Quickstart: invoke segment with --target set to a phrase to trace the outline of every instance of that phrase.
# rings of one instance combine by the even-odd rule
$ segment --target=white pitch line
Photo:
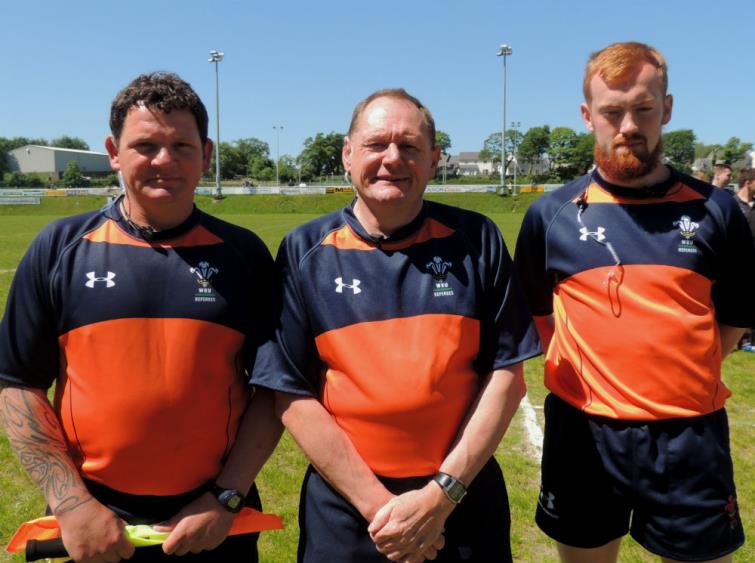
[[[15,267],[14,269],[0,269],[0,274],[14,273],[16,271]]]
[[[538,423],[535,411],[532,404],[529,399],[528,395],[525,395],[520,404],[520,408],[523,414],[524,428],[533,457],[540,463],[542,456],[543,433]]]

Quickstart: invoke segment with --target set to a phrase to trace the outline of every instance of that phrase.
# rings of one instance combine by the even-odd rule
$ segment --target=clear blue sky
[[[65,134],[83,138],[93,150],[104,150],[110,102],[119,89],[139,73],[155,70],[174,70],[195,87],[209,109],[211,137],[215,137],[214,65],[207,62],[209,49],[219,49],[226,54],[220,65],[221,140],[256,137],[269,143],[273,158],[277,152],[274,125],[281,125],[280,154],[299,154],[305,138],[320,132],[345,132],[354,104],[379,87],[405,87],[432,110],[439,128],[450,134],[453,152],[479,150],[486,136],[501,127],[502,63],[495,54],[500,43],[512,44],[514,54],[508,58],[507,121],[521,121],[523,131],[534,125],[567,126],[583,132],[579,112],[582,72],[589,53],[615,41],[640,40],[656,46],[669,60],[671,93],[675,95],[674,114],[667,130],[692,128],[703,143],[725,142],[731,135],[755,143],[755,4],[745,0],[698,1],[694,0],[480,0],[259,1],[131,0],[126,2],[37,0],[5,2],[2,8],[1,52],[5,54],[0,83],[0,136],[55,137]]]

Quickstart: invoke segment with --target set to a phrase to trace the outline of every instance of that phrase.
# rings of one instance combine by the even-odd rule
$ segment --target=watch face
[[[244,499],[242,495],[238,492],[233,490],[226,490],[219,495],[218,500],[231,512],[235,513],[240,511],[243,505]]]

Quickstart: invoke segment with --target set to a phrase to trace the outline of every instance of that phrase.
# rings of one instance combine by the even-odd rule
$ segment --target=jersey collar
[[[105,216],[118,223],[119,227],[135,238],[154,242],[165,241],[177,238],[185,234],[199,224],[201,214],[198,208],[194,204],[191,215],[182,223],[172,228],[160,231],[154,231],[148,239],[144,234],[125,218],[121,212],[121,207],[120,203],[124,196],[122,195],[102,208]]]
[[[606,191],[621,198],[634,199],[638,199],[659,198],[665,196],[668,192],[679,180],[679,174],[673,167],[666,165],[670,172],[669,177],[664,181],[654,185],[637,188],[631,188],[610,183],[602,177],[596,168],[592,173],[592,180],[599,185]]]
[[[427,214],[427,202],[423,200],[421,210],[414,219],[387,237],[376,237],[371,235],[366,231],[357,218],[354,212],[354,206],[357,200],[356,197],[347,207],[343,209],[342,214],[345,221],[354,232],[358,236],[367,242],[380,246],[383,244],[397,242],[407,238],[417,232],[421,227],[425,221]]]

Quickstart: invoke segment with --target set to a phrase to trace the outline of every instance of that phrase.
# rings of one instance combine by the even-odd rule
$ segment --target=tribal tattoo
[[[43,492],[54,514],[61,515],[93,499],[81,485],[78,472],[69,454],[60,424],[49,402],[42,391],[20,388],[0,383],[0,417],[11,445],[26,471]]]

